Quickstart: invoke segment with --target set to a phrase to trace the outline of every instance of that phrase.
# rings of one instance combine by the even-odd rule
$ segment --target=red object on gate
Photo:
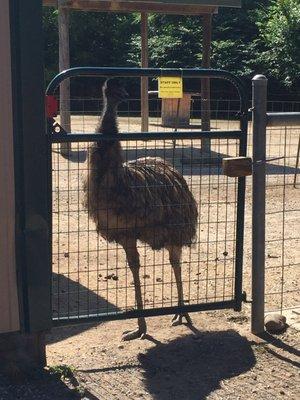
[[[48,118],[52,118],[57,116],[58,108],[58,102],[56,98],[54,96],[50,95],[46,95],[45,103],[46,109],[46,115]]]

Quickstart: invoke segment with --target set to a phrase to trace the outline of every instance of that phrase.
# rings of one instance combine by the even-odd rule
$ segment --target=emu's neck
[[[117,114],[117,106],[109,103],[108,104],[105,98],[101,121],[98,125],[96,129],[96,132],[98,132],[102,133],[106,135],[113,135],[118,133]]]
[[[99,141],[94,144],[91,149],[90,158],[91,173],[99,184],[104,178],[106,175],[105,182],[106,186],[113,186],[117,183],[116,181],[121,172],[123,162],[122,149],[119,140],[114,139],[114,135],[118,134],[117,113],[117,107],[109,104],[105,102],[101,119],[96,128],[96,133],[101,133],[107,137],[103,140]],[[107,140],[108,135],[111,139]]]

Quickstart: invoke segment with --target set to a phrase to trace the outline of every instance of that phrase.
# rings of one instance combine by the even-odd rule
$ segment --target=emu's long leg
[[[183,296],[183,289],[181,273],[181,257],[182,251],[181,247],[177,246],[170,246],[168,249],[170,262],[174,272],[177,287],[178,299],[178,306],[180,307],[184,305]],[[172,321],[172,325],[174,326],[182,324],[182,320],[184,316],[185,317],[188,324],[192,324],[192,321],[188,313],[178,313],[173,317]]]
[[[138,310],[143,310],[143,303],[142,299],[141,286],[139,274],[140,267],[139,254],[137,248],[136,241],[129,241],[123,245],[126,255],[129,267],[132,272],[135,290],[135,298]],[[132,331],[128,331],[123,334],[122,340],[130,340],[138,338],[143,338],[146,333],[146,322],[144,317],[138,317],[138,328]]]

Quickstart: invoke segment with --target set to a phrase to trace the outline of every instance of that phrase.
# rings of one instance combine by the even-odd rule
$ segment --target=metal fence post
[[[253,178],[252,201],[253,206],[252,213],[252,305],[251,328],[252,333],[257,334],[263,333],[264,329],[264,302],[265,280],[265,196],[266,180],[265,171],[266,149],[266,132],[267,118],[266,114],[267,94],[267,78],[263,75],[256,75],[252,80],[252,94],[253,140]]]

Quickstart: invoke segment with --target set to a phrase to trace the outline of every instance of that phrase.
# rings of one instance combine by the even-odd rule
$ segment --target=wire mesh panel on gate
[[[238,191],[239,180],[223,175],[221,167],[223,156],[241,156],[241,138],[245,139],[246,132],[240,131],[239,100],[225,101],[211,99],[211,129],[215,132],[210,141],[210,151],[202,151],[201,138],[193,135],[193,130],[200,132],[201,100],[192,101],[189,127],[181,127],[180,131],[188,134],[179,136],[176,128],[163,126],[161,116],[161,99],[150,99],[149,133],[159,132],[155,139],[148,138],[146,133],[141,135],[140,99],[131,99],[120,107],[118,120],[120,132],[137,132],[138,138],[122,136],[118,138],[122,147],[123,164],[114,171],[116,177],[128,162],[134,171],[135,160],[151,158],[153,163],[167,163],[172,171],[178,171],[195,200],[198,214],[195,237],[191,246],[183,247],[181,262],[183,293],[183,306],[210,305],[214,307],[239,307],[241,299],[241,271],[237,272],[237,265],[241,265],[243,232],[242,228],[243,208],[237,204],[244,201],[242,185]],[[90,148],[94,145],[91,137],[87,140],[82,136],[77,140],[76,132],[82,134],[94,132],[99,119],[99,110],[102,106],[102,99],[78,98],[71,101],[71,132],[68,136],[72,144],[67,153],[60,153],[60,146],[63,140],[57,140],[60,134],[54,133],[52,144],[52,261],[53,279],[52,292],[53,318],[57,323],[96,318],[110,319],[123,316],[137,309],[134,282],[123,246],[115,242],[106,240],[103,234],[97,234],[97,223],[90,218],[91,208],[85,197],[85,191],[89,197],[90,187],[84,188],[84,181],[92,169]],[[150,246],[142,241],[138,241],[137,249],[140,257],[140,278],[144,311],[157,310],[152,315],[158,315],[168,308],[177,306],[179,302],[178,289],[169,258],[169,249],[162,247],[161,251],[153,251]],[[186,206],[184,198],[168,203],[156,203],[154,194],[156,190],[167,191],[170,184],[163,180],[150,185],[145,178],[144,183],[131,181],[131,190],[144,192],[145,201],[153,210],[161,208],[180,209]],[[167,229],[179,232],[186,228],[171,220],[166,222]],[[109,216],[114,206],[99,204],[99,210]],[[158,227],[153,226],[152,239],[145,242],[154,242]],[[115,229],[129,229],[123,224],[121,228],[117,216]],[[102,190],[118,190],[116,185],[114,189],[102,186]],[[105,138],[98,137],[99,146]],[[241,242],[237,247],[237,237]],[[61,122],[58,115],[56,122]]]
[[[79,161],[71,162],[60,155],[57,144],[53,146],[53,314],[57,318],[62,317],[114,313],[135,308],[134,289],[131,275],[126,262],[125,252],[120,245],[109,243],[97,234],[95,224],[89,219],[87,211],[82,205],[83,199],[82,183],[88,167],[88,163]],[[184,248],[182,259],[182,275],[185,304],[230,300],[234,297],[237,184],[235,179],[225,177],[221,172],[221,154],[237,155],[238,143],[231,140],[212,140],[212,161],[199,157],[200,141],[192,140],[180,141],[174,150],[172,140],[150,141],[144,142],[132,141],[123,143],[123,151],[126,161],[145,156],[160,157],[167,161],[183,175],[197,202],[199,216],[197,226],[197,238],[193,246]],[[145,244],[139,242],[138,247],[142,267],[140,271],[145,309],[177,305],[176,286],[167,251],[153,251]],[[87,149],[88,143],[72,144],[74,150],[79,154]],[[180,207],[180,203],[173,206]]]

